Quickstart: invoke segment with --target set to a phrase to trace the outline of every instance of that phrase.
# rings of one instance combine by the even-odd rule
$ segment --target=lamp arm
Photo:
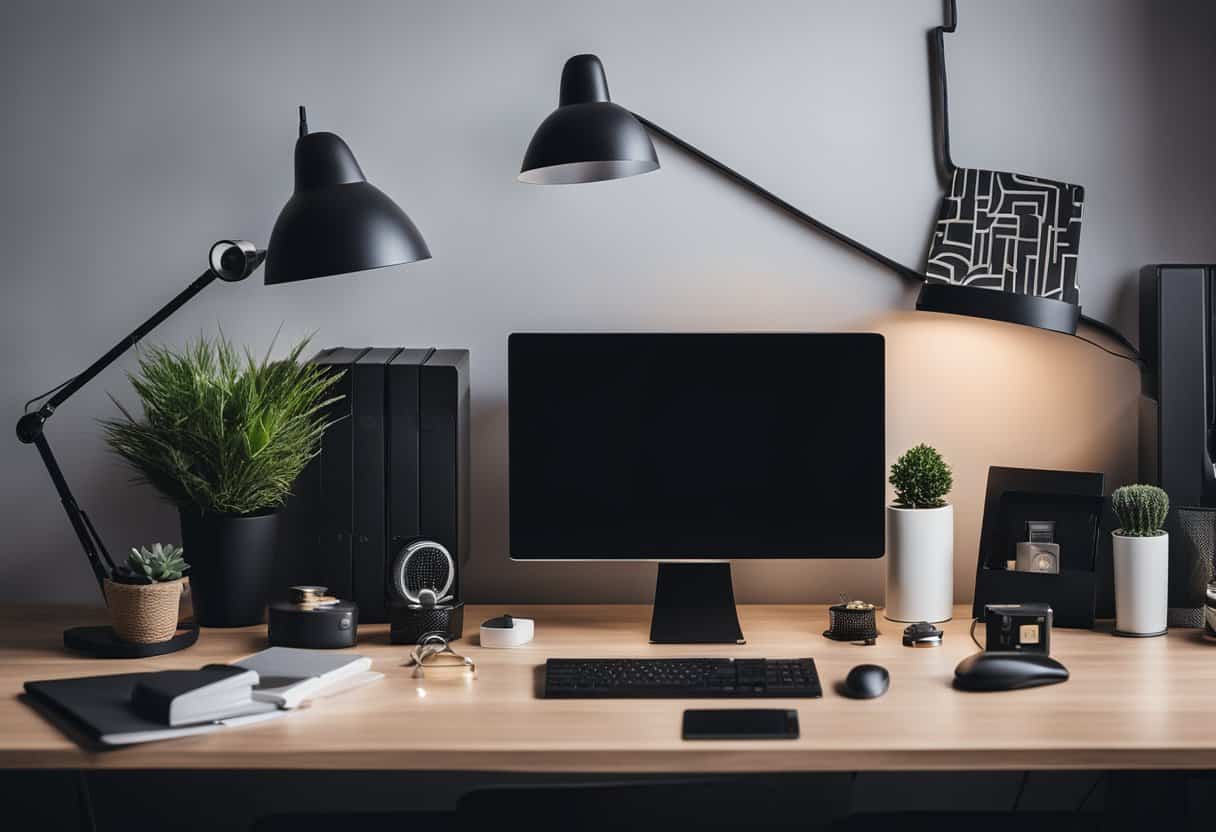
[[[55,390],[38,410],[24,414],[17,423],[16,434],[22,443],[35,445],[100,586],[113,571],[115,565],[87,514],[79,507],[44,434],[44,425],[58,407],[177,310],[218,278],[233,283],[250,275],[264,259],[266,254],[244,241],[220,241],[211,248],[211,266],[180,293],[138,327],[85,369]]]
[[[674,134],[637,113],[632,114],[650,131],[742,187],[772,204],[804,224],[872,259],[906,279],[918,283],[924,282],[925,278],[923,274],[888,257],[818,220]]]
[[[197,278],[184,290],[153,315],[81,372],[73,377],[67,384],[47,400],[41,409],[48,417],[59,406],[119,358],[123,354],[215,280],[219,276],[209,269]]]
[[[79,507],[54,456],[44,433],[40,432],[29,442],[37,448],[59,496],[65,512],[82,547],[104,596],[104,580],[114,573],[115,565],[87,514]]]
[[[925,281],[924,275],[882,254],[818,220],[669,131],[637,113],[632,115],[650,131],[742,187],[767,201],[801,222],[870,258],[906,279],[920,283]],[[1082,314],[1080,320],[1116,341],[1132,354],[1128,355],[1109,350],[1105,350],[1135,363],[1142,363],[1139,351],[1125,336],[1109,324]],[[942,145],[943,160],[950,165],[948,131]],[[939,44],[942,32],[954,31],[953,16],[950,25],[933,30]],[[1102,350],[1101,345],[1093,344]]]

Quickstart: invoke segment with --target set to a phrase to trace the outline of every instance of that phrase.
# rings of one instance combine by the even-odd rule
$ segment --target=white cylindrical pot
[[[953,564],[954,523],[952,505],[929,509],[887,508],[886,588],[884,616],[889,620],[899,622],[943,622],[952,618],[954,573]]]
[[[1116,602],[1116,634],[1141,637],[1163,635],[1167,629],[1169,558],[1169,534],[1146,537],[1125,536],[1114,533],[1113,538],[1113,559]]]

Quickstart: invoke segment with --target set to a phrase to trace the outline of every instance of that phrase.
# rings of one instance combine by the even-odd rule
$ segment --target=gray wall
[[[1074,339],[997,324],[910,313],[914,291],[874,265],[793,223],[660,143],[663,171],[652,176],[576,188],[537,188],[513,182],[523,150],[536,124],[554,105],[562,60],[581,50],[602,55],[616,100],[660,122],[822,218],[903,262],[920,266],[940,191],[932,165],[925,32],[940,20],[939,0],[647,2],[77,2],[8,0],[0,33],[3,302],[0,312],[2,411],[15,420],[23,400],[76,371],[200,272],[209,243],[233,235],[264,241],[290,189],[296,103],[308,104],[312,126],[345,136],[373,181],[407,208],[436,254],[430,263],[266,289],[257,282],[215,286],[159,329],[154,339],[173,344],[221,325],[231,338],[262,349],[282,324],[282,344],[313,330],[322,344],[468,346],[474,359],[474,545],[468,596],[482,600],[645,600],[653,587],[653,565],[512,565],[506,557],[505,342],[513,330],[879,330],[889,338],[889,456],[918,441],[935,443],[956,467],[957,593],[970,595],[984,478],[989,464],[1103,470],[1115,485],[1134,476],[1135,369]],[[956,159],[961,162],[1064,179],[1088,186],[1080,277],[1085,310],[1134,332],[1133,275],[1144,262],[1216,260],[1212,95],[1216,13],[1204,2],[961,0],[961,31],[949,40]],[[0,442],[0,599],[95,600],[91,580],[35,453],[11,440]],[[104,450],[94,419],[114,412],[106,393],[130,400],[126,359],[66,405],[48,431],[71,479],[113,549],[177,536],[175,513],[128,477]],[[742,601],[802,601],[851,594],[881,597],[881,562],[740,563],[735,580]]]

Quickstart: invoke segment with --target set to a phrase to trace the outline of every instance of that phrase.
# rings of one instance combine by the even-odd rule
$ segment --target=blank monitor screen
[[[512,334],[509,339],[510,552],[515,559],[633,559],[664,560],[809,557],[864,558],[881,556],[884,548],[884,340],[877,334]]]

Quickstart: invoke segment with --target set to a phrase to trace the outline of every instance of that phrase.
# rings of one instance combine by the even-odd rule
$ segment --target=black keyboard
[[[740,659],[695,658],[691,659],[547,659],[545,676],[545,698],[667,698],[734,697],[738,698],[783,697],[817,698],[823,695],[813,659]]]

